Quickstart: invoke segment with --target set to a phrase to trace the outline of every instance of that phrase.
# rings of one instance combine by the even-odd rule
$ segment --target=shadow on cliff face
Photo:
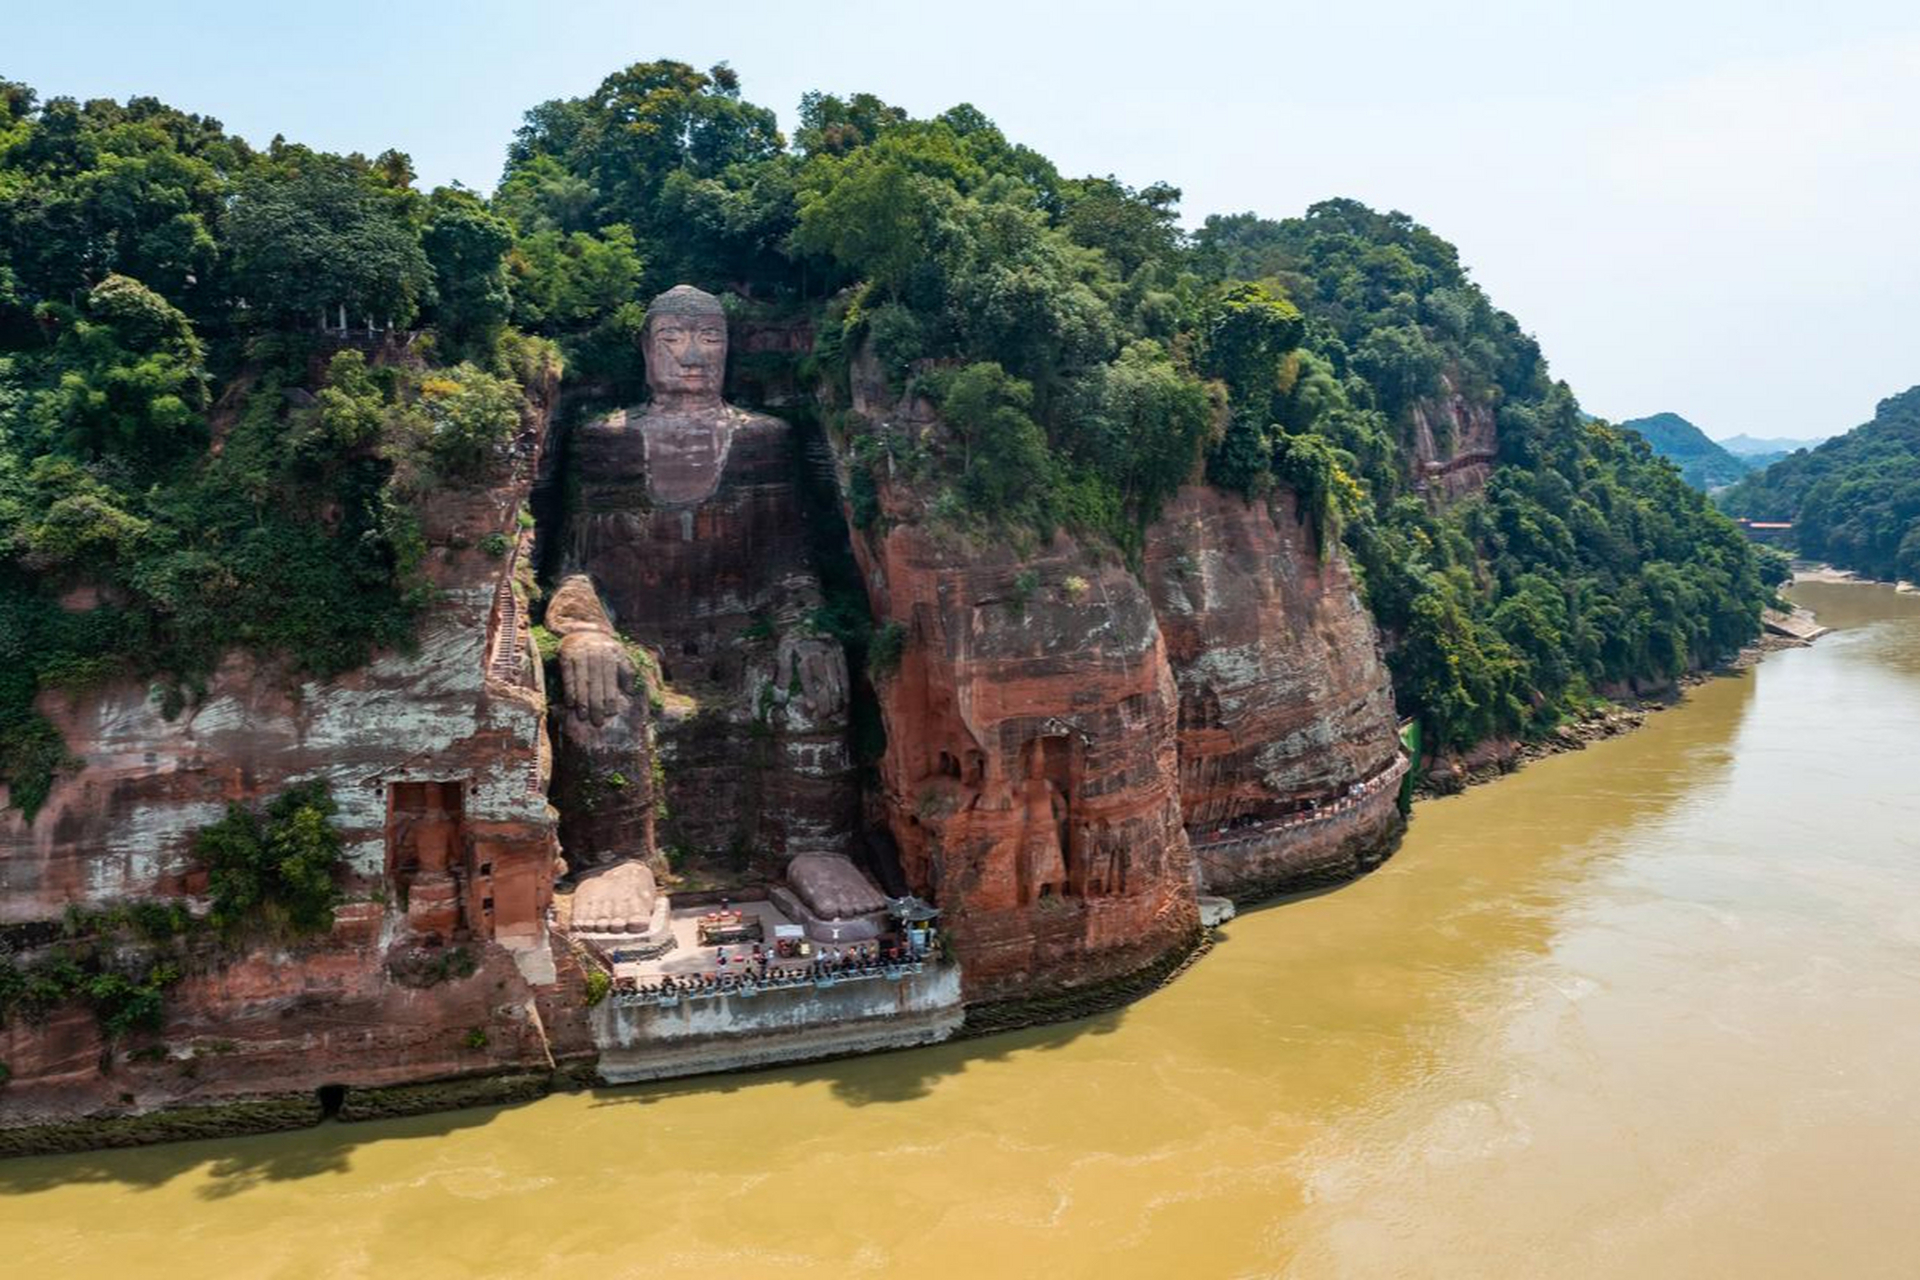
[[[208,1180],[196,1193],[201,1200],[216,1201],[240,1195],[266,1184],[349,1172],[355,1148],[367,1143],[442,1138],[458,1130],[485,1125],[503,1108],[494,1106],[439,1113],[403,1119],[357,1123],[328,1120],[309,1128],[238,1137],[212,1138],[139,1147],[96,1150],[57,1155],[0,1160],[0,1195],[24,1194],[77,1184],[117,1184],[135,1190],[154,1190],[179,1177],[196,1173]]]
[[[650,1105],[693,1095],[729,1094],[781,1083],[802,1087],[825,1081],[836,1099],[850,1106],[911,1102],[929,1096],[940,1081],[982,1063],[1003,1061],[1022,1051],[1059,1049],[1085,1035],[1108,1035],[1118,1030],[1127,1010],[1122,1008],[1069,1022],[969,1038],[950,1043],[864,1054],[798,1066],[594,1089],[594,1106]]]

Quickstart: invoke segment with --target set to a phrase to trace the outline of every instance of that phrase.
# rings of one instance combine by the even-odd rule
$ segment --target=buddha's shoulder
[[[644,406],[618,408],[588,417],[575,430],[581,434],[618,434],[638,425],[645,412]]]
[[[729,405],[725,409],[732,419],[735,433],[783,435],[790,431],[791,425],[781,418]]]

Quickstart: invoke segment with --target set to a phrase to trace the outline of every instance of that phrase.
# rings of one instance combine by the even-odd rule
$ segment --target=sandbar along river
[[[1166,991],[1112,1016],[1070,1026],[810,1068],[553,1098],[517,1108],[94,1155],[0,1162],[0,1272],[21,1277],[645,1277],[1606,1276],[1915,1276],[1920,1266],[1920,598],[1866,586],[1806,584],[1795,591],[1837,634],[1705,686],[1634,734],[1536,764],[1497,784],[1420,806],[1403,850],[1378,873],[1341,890],[1241,916],[1212,954]]]

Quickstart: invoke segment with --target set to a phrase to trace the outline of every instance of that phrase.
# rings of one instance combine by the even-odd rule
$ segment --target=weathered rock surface
[[[1158,624],[1144,587],[1123,565],[1097,558],[1063,535],[1045,549],[1019,555],[1004,541],[988,547],[929,527],[916,493],[882,480],[883,519],[856,543],[877,620],[904,633],[898,668],[876,680],[889,741],[882,767],[883,808],[910,884],[939,903],[962,963],[969,1001],[1008,999],[1110,980],[1188,945],[1198,927],[1191,859],[1181,821],[1176,740],[1177,696]],[[886,403],[884,384],[867,372],[855,408],[871,421],[919,410]]]
[[[12,1066],[0,1126],[24,1126],[85,1116],[138,1114],[158,1107],[197,1106],[269,1094],[306,1093],[334,1084],[360,1088],[526,1067],[541,1067],[592,1051],[578,997],[578,980],[537,990],[528,984],[509,950],[495,945],[470,945],[466,951],[476,968],[446,967],[426,986],[392,981],[378,947],[335,939],[290,950],[253,950],[192,974],[168,991],[163,1029],[110,1056],[92,1015],[75,1005],[39,1025],[19,1021],[0,1033],[0,1057]],[[563,951],[548,964],[567,964]]]
[[[1179,692],[1179,750],[1182,809],[1205,889],[1230,895],[1285,885],[1372,853],[1398,833],[1399,819],[1389,796],[1369,805],[1365,820],[1281,827],[1278,820],[1345,797],[1353,786],[1384,773],[1400,756],[1390,683],[1370,616],[1360,602],[1337,544],[1322,559],[1286,490],[1253,502],[1213,488],[1189,485],[1174,498],[1147,537],[1144,569]],[[1236,839],[1227,849],[1211,850],[1223,834],[1273,829],[1267,840]]]
[[[123,679],[81,695],[46,694],[41,705],[83,765],[60,779],[33,823],[12,809],[0,814],[0,924],[58,919],[67,908],[205,892],[191,856],[192,836],[236,801],[254,805],[301,781],[328,782],[346,845],[345,896],[333,935],[287,952],[197,956],[185,980],[167,990],[167,1026],[148,1046],[159,1062],[115,1061],[103,1076],[101,1045],[90,1014],[66,1008],[42,1026],[18,1021],[0,1033],[0,1058],[11,1065],[6,1121],[133,1096],[132,1107],[201,1096],[405,1078],[548,1061],[530,1012],[563,988],[544,926],[557,844],[546,792],[545,698],[527,627],[517,548],[502,558],[480,548],[490,534],[513,538],[544,433],[548,387],[533,387],[507,474],[488,488],[436,492],[417,509],[429,549],[426,571],[436,591],[412,653],[383,653],[339,680],[294,682],[264,662],[238,651],[222,662],[198,703],[169,720],[143,683]],[[419,988],[394,982],[388,955],[394,947],[463,948],[482,975]],[[484,1036],[485,1051],[461,1047]]]

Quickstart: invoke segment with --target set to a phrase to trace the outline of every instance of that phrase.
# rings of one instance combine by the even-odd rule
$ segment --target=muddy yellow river
[[[1338,891],[1242,916],[1215,952],[1168,991],[1094,1023],[805,1069],[551,1099],[521,1108],[91,1156],[0,1163],[0,1274],[39,1277],[644,1277],[1899,1276],[1920,1275],[1920,600],[1873,587],[1805,585],[1796,593],[1839,633],[1706,687],[1635,734],[1532,766],[1499,784],[1421,806],[1401,854],[1375,875]]]

